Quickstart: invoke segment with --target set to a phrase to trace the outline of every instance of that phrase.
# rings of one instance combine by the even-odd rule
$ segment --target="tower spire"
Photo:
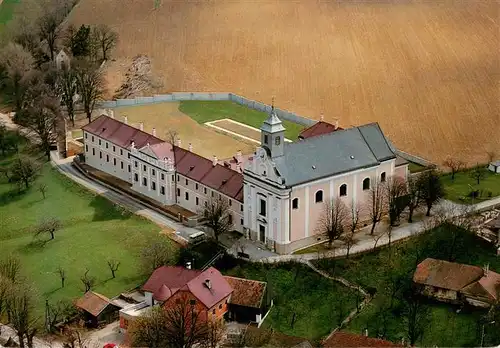
[[[272,99],[272,103],[271,107],[272,105],[272,110],[271,110],[273,113],[274,109],[274,104],[275,98],[273,95]]]

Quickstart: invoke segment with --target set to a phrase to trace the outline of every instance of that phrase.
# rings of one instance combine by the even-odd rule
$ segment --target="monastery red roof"
[[[344,129],[340,127],[336,127],[335,125],[322,121],[320,121],[302,131],[299,135],[299,139],[306,139],[312,137],[330,133],[339,130],[340,130]]]

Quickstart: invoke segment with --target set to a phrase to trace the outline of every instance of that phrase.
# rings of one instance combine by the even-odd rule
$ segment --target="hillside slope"
[[[145,54],[151,57],[155,74],[162,77],[165,91],[230,91],[268,103],[274,94],[278,106],[316,119],[323,113],[328,120],[339,119],[342,126],[356,125],[377,120],[398,147],[439,162],[449,155],[463,158],[471,164],[486,160],[486,151],[496,147],[500,153],[500,112],[498,74],[500,70],[498,52],[500,42],[498,22],[499,2],[478,0],[460,1],[374,0],[364,2],[345,0],[332,1],[240,0],[161,1],[160,7],[155,10],[153,0],[82,0],[70,16],[73,23],[107,23],[118,31],[121,40],[109,71],[111,87],[116,88],[122,80],[118,78],[136,54]]]

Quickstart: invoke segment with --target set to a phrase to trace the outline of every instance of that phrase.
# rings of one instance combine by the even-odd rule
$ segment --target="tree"
[[[222,321],[214,321],[208,320],[206,323],[207,328],[206,329],[206,337],[205,337],[203,346],[206,347],[211,348],[215,348],[219,347],[219,342],[222,340],[224,331],[224,326]]]
[[[380,181],[375,180],[369,191],[369,196],[368,200],[369,208],[369,213],[372,224],[372,227],[369,235],[373,235],[377,223],[381,220],[384,210],[384,203],[385,205],[383,183],[379,182]]]
[[[111,50],[115,47],[118,41],[118,37],[117,33],[113,31],[110,27],[104,24],[101,24],[93,28],[92,32],[93,40],[100,49],[102,54],[102,57],[104,61],[108,59],[108,55]]]
[[[0,261],[0,275],[5,279],[9,280],[12,284],[16,284],[20,279],[21,268],[21,264],[18,258],[11,255]]]
[[[26,190],[30,185],[35,179],[38,174],[38,166],[31,158],[18,156],[9,167],[9,181],[10,181],[18,185],[20,190],[23,184]]]
[[[84,291],[85,293],[91,290],[92,288],[95,284],[95,277],[89,276],[88,273],[89,273],[89,269],[86,269],[85,273],[84,274],[80,279],[84,286]]]
[[[118,269],[120,265],[120,262],[114,259],[111,259],[107,261],[108,267],[110,270],[112,274],[112,278],[114,279],[115,277],[115,273]]]
[[[46,319],[45,327],[48,332],[53,332],[57,324],[70,312],[72,308],[71,304],[61,300],[54,304],[50,304],[46,299],[46,310],[45,321]]]
[[[80,95],[84,110],[89,121],[90,124],[91,118],[96,102],[102,99],[104,92],[104,78],[102,73],[98,66],[89,62],[81,61],[78,62],[75,70],[77,85],[77,89]]]
[[[0,317],[3,317],[7,310],[8,306],[9,297],[11,293],[13,285],[11,280],[6,277],[2,274],[0,274]],[[0,329],[1,331],[1,326]]]
[[[37,237],[45,233],[50,234],[51,240],[55,239],[54,233],[58,230],[62,228],[62,224],[60,220],[54,217],[47,217],[40,220],[35,228],[35,237]]]
[[[420,187],[419,182],[417,177],[413,176],[409,176],[407,183],[407,204],[409,212],[408,213],[408,222],[411,223],[413,222],[413,215],[415,210],[420,206],[421,202],[420,197],[421,199]]]
[[[463,161],[455,159],[448,157],[443,163],[444,166],[450,169],[451,175],[451,180],[454,181],[456,172],[457,173],[465,168],[465,164]]]
[[[336,199],[334,198],[324,203],[323,210],[321,214],[317,223],[316,230],[317,233],[324,236],[328,239],[329,247],[330,249],[334,241],[340,239],[344,231],[344,226],[346,225],[348,217],[348,211],[346,206],[341,199]]]
[[[411,346],[414,346],[416,342],[423,334],[426,326],[429,320],[429,312],[428,308],[417,295],[411,293],[404,295],[404,306],[403,317],[407,327],[407,335]]]
[[[470,175],[477,183],[477,185],[479,185],[481,180],[485,178],[485,171],[483,167],[478,164],[474,167],[470,173]]]
[[[62,104],[66,107],[66,111],[68,119],[70,120],[73,127],[75,124],[74,118],[75,114],[75,97],[77,94],[77,78],[76,74],[74,70],[67,68],[63,68],[58,74],[58,94],[60,95]]]
[[[16,331],[19,339],[19,344],[21,348],[25,348],[25,338],[28,343],[28,347],[33,347],[33,338],[37,330],[37,326],[36,326],[38,319],[33,317],[34,305],[34,300],[31,294],[32,290],[24,284],[21,286],[17,286],[15,290],[11,292],[9,300],[10,322],[12,326]]]
[[[160,306],[154,307],[145,315],[138,318],[130,327],[129,332],[132,341],[135,346],[147,346],[153,348],[165,347],[180,348],[189,348],[198,343],[206,342],[207,338],[207,329],[206,318],[203,318],[202,313],[196,310],[196,306],[191,305],[188,298],[183,298],[170,307],[164,308]]]
[[[174,251],[171,246],[169,242],[164,237],[160,236],[149,245],[142,250],[141,258],[144,268],[147,273],[150,273],[156,269],[161,266],[173,264],[175,258]]]
[[[343,235],[340,239],[344,242],[346,249],[346,258],[348,259],[351,248],[355,245],[357,241],[356,240],[354,237],[354,233],[350,231],[347,232],[347,233]]]
[[[230,215],[229,208],[228,200],[221,198],[210,198],[204,208],[203,207],[202,215],[205,221],[205,225],[213,231],[215,239],[218,243],[218,237],[222,234],[230,231],[232,227],[232,216]]]
[[[349,220],[348,225],[349,230],[353,235],[357,229],[358,229],[360,217],[361,210],[359,205],[358,204],[358,203],[353,200],[351,203],[350,208]]]
[[[50,60],[54,62],[56,47],[56,43],[60,35],[60,30],[59,25],[62,21],[60,9],[56,8],[50,8],[38,19],[38,34],[41,40],[46,42],[49,52]]]
[[[46,184],[42,183],[38,186],[38,190],[42,195],[43,199],[45,199],[46,198],[47,186]]]
[[[401,214],[405,208],[406,204],[405,194],[407,193],[405,180],[401,178],[396,176],[392,176],[388,178],[385,186],[386,196],[389,212],[390,225],[393,226],[398,223]]]
[[[88,348],[89,346],[88,344],[90,340],[88,338],[84,338],[82,334],[79,329],[66,326],[63,330],[63,338],[64,336],[63,344],[63,348]]]
[[[7,46],[3,47],[0,53],[0,66],[4,71],[4,81],[5,85],[3,91],[13,104],[15,108],[15,111],[19,111],[22,107],[27,86],[27,80],[29,77],[29,73],[33,68],[34,64],[34,60],[30,52],[23,48],[20,44],[10,43]]]
[[[374,241],[373,251],[374,250],[375,250],[379,241],[384,235],[384,233],[380,233],[379,235],[374,234],[372,235],[371,236]]]
[[[61,280],[61,288],[64,288],[65,284],[65,280],[66,278],[65,273],[65,269],[60,266],[59,266],[56,271],[59,276]]]
[[[441,199],[444,195],[444,187],[441,180],[441,177],[435,169],[431,169],[421,174],[420,174],[418,179],[419,183],[420,198],[426,205],[427,209],[426,216],[430,216],[430,212],[433,205]]]
[[[82,57],[89,56],[91,51],[91,30],[90,26],[82,24],[77,31],[74,26],[70,25],[66,32],[66,45],[70,50],[74,57]]]

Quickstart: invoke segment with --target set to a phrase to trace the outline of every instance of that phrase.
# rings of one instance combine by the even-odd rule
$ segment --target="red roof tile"
[[[323,342],[323,347],[388,347],[402,347],[402,345],[396,344],[386,340],[369,337],[367,336],[354,334],[340,331],[337,331],[331,336]]]
[[[148,142],[151,145],[163,143],[164,141],[145,132],[102,114],[101,116],[96,119],[82,128],[85,131],[100,137],[114,144],[124,148],[129,148],[133,140],[137,149],[145,146]]]
[[[461,293],[474,297],[481,297],[487,299],[491,303],[495,302],[499,298],[500,294],[500,274],[490,271],[488,271],[487,275],[483,276],[480,280],[469,285],[462,289]]]
[[[84,296],[78,299],[75,304],[78,308],[82,309],[96,317],[111,303],[108,298],[100,294],[90,291],[89,291],[84,294]]]
[[[264,282],[240,278],[225,276],[225,278],[233,289],[230,302],[232,304],[249,307],[260,308],[263,302],[266,289],[266,283]]]
[[[174,158],[174,154],[173,147],[170,143],[164,142],[162,143],[161,143],[150,146],[151,151],[156,155],[158,159],[162,160],[165,158],[169,158],[173,160]]]
[[[474,266],[449,262],[430,258],[427,258],[418,265],[413,277],[413,282],[420,284],[428,285],[439,288],[457,291],[474,282],[479,280],[483,276],[484,272],[482,268]]]
[[[306,139],[312,137],[330,133],[339,130],[340,130],[344,129],[323,121],[320,121],[300,132],[299,137],[301,139]]]
[[[162,285],[166,285],[173,293],[184,286],[191,280],[201,274],[201,271],[188,269],[182,267],[162,266],[154,271],[148,280],[143,286],[142,290],[150,292],[154,294],[159,291]]]
[[[191,293],[195,296],[209,309],[231,294],[233,290],[227,281],[217,269],[210,267],[198,276],[187,283],[187,285]],[[207,287],[206,280],[210,281],[210,288]]]

